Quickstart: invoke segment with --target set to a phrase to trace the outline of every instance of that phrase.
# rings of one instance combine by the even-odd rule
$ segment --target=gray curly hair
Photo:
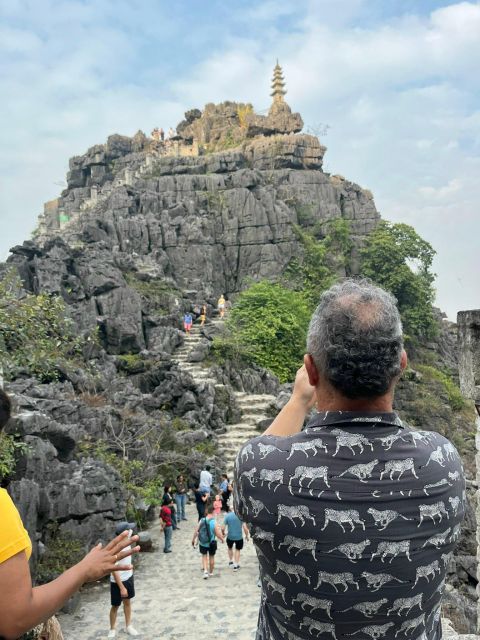
[[[349,399],[377,397],[386,393],[395,377],[401,373],[400,363],[403,348],[402,325],[395,298],[391,294],[367,280],[355,279],[347,279],[323,293],[310,322],[307,338],[307,351],[312,357],[319,372],[323,374],[333,387]]]

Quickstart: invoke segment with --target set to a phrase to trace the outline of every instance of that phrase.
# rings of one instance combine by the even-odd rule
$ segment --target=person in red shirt
[[[172,533],[173,528],[172,525],[172,515],[171,510],[169,506],[169,501],[164,499],[160,512],[161,527],[164,533],[165,538],[164,549],[164,553],[169,553],[173,550],[171,549]]]

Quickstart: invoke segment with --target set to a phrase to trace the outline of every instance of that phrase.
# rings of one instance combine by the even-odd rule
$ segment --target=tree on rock
[[[382,220],[368,238],[365,247],[361,252],[362,258],[361,274],[393,293],[397,299],[406,334],[419,337],[429,337],[435,333],[436,327],[432,306],[434,299],[434,291],[433,284],[435,276],[430,270],[435,252],[429,243],[421,238],[412,227],[406,224],[395,224]]]
[[[21,280],[13,269],[0,283],[0,362],[6,379],[13,379],[21,375],[33,376],[42,382],[48,382],[61,378],[61,366],[77,366],[82,363],[81,353],[84,342],[95,339],[94,335],[78,336],[73,322],[67,313],[66,306],[60,297],[43,293],[35,295],[23,291]]]
[[[216,344],[216,351],[226,357],[238,359],[239,357],[269,369],[283,382],[293,380],[297,369],[301,365],[305,347],[306,335],[310,314],[309,306],[302,293],[288,289],[278,284],[266,281],[254,284],[239,295],[227,321],[227,337]]]

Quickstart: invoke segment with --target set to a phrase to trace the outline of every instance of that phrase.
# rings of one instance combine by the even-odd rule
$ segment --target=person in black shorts
[[[245,533],[246,542],[249,540],[249,532],[246,524],[242,523],[236,514],[230,509],[228,503],[227,505],[222,530],[224,536],[227,529],[227,536],[226,540],[229,559],[229,565],[236,572],[240,567],[240,553],[243,548],[244,543],[243,538],[243,533]]]
[[[133,574],[133,570],[117,571],[112,572],[110,577],[111,599],[110,622],[110,630],[107,637],[110,639],[116,637],[116,625],[118,608],[123,604],[127,634],[131,636],[138,636],[139,632],[131,625],[131,600],[135,595],[135,591]],[[116,535],[120,535],[124,530],[130,530],[130,536],[136,525],[136,523],[122,522],[116,526]],[[116,564],[131,563],[131,556],[127,556],[124,561],[120,561]]]
[[[214,506],[210,504],[206,510],[206,516],[201,518],[194,532],[192,540],[192,544],[193,548],[198,538],[199,549],[202,559],[203,576],[205,580],[213,575],[217,546],[216,535],[223,543],[225,539],[221,529],[216,523],[214,515]]]

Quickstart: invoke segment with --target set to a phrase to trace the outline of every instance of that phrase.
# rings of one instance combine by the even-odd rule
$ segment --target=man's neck
[[[362,412],[375,412],[388,413],[393,411],[393,392],[389,391],[385,395],[374,398],[364,398],[350,399],[338,393],[333,392],[325,393],[317,391],[317,403],[316,401],[317,410],[322,412],[329,411]]]

